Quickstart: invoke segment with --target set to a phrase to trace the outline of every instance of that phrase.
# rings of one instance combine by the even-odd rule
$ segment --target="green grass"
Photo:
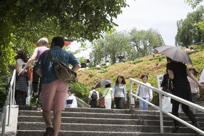
[[[94,86],[101,80],[112,80],[113,82],[114,83],[117,76],[119,75],[123,75],[126,79],[127,87],[128,92],[130,86],[129,82],[129,78],[133,78],[138,79],[140,78],[141,74],[148,74],[149,78],[148,82],[152,84],[155,87],[157,87],[157,81],[156,76],[165,73],[166,59],[165,60],[166,57],[161,55],[155,54],[157,55],[152,55],[143,57],[132,61],[122,63],[118,63],[110,66],[105,66],[97,68],[92,68],[78,72],[78,78],[80,83],[86,84],[87,87],[90,88]],[[195,52],[191,53],[190,56],[192,60],[193,64],[193,65],[197,70],[200,73],[204,67],[204,47],[202,46],[196,46],[194,45]],[[204,101],[204,95],[203,93],[202,98]],[[192,67],[190,64],[189,67]]]

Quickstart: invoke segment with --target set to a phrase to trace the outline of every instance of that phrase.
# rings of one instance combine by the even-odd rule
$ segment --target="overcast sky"
[[[175,45],[175,36],[177,32],[177,28],[176,24],[178,20],[183,19],[185,18],[188,13],[192,11],[191,7],[184,2],[186,0],[127,0],[129,7],[124,8],[122,14],[118,16],[118,17],[115,21],[118,25],[119,26],[115,28],[119,31],[128,31],[134,28],[136,28],[140,30],[143,29],[149,29],[151,28],[159,32],[162,36],[166,45]],[[77,54],[77,57],[83,56],[87,58],[88,58],[89,54],[91,51],[90,49]],[[74,51],[75,50],[81,46],[75,42],[70,45],[70,49]]]
[[[176,24],[179,19],[185,18],[188,13],[192,11],[191,7],[184,2],[186,0],[127,0],[128,5],[130,6],[124,9],[123,8],[123,13],[120,15],[118,17],[115,21],[119,26],[117,28],[118,31],[131,30],[132,28],[143,29],[147,29],[151,28],[159,32],[162,36],[165,42],[165,44],[170,45],[174,45],[175,43],[175,36],[177,32],[177,28]]]

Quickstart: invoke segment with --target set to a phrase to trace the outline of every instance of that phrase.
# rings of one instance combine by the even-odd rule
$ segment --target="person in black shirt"
[[[169,77],[173,82],[173,89],[172,94],[189,101],[192,101],[191,91],[189,82],[187,78],[188,75],[191,78],[199,85],[199,83],[195,77],[189,72],[185,64],[184,64],[180,62],[176,62],[172,60],[169,58],[167,58],[167,70]],[[182,103],[182,108],[184,113],[188,116],[194,126],[197,126],[197,121],[194,114],[193,113],[187,105],[183,104]],[[181,103],[177,101],[172,99],[171,101],[172,103],[172,114],[176,116],[180,116],[178,114],[179,105]],[[179,125],[178,121],[174,120],[174,123],[175,127],[173,130],[173,132],[177,132]]]

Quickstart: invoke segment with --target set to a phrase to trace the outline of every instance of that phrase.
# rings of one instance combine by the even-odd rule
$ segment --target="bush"
[[[75,95],[86,102],[88,102],[88,98],[89,92],[91,89],[89,86],[80,82],[78,82],[70,84],[70,89],[72,89],[73,90]]]

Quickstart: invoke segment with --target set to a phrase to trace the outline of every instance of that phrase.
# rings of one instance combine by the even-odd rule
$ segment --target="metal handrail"
[[[170,98],[180,102],[180,103],[188,105],[188,106],[193,108],[199,111],[200,111],[204,112],[204,107],[201,106],[193,103],[191,102],[176,96],[169,93],[165,92],[160,89],[150,86],[149,86],[145,84],[144,83],[132,78],[130,78],[130,108],[131,106],[133,97],[139,98],[138,99],[143,101],[160,111],[160,132],[163,133],[164,133],[163,122],[163,113],[172,118],[178,121],[188,127],[203,135],[204,135],[204,131],[183,120],[172,114],[163,110],[162,107],[162,95],[164,95],[170,97]],[[137,96],[138,95],[133,94],[132,89],[132,83],[134,82],[140,84],[147,87],[151,89],[159,94],[159,106],[155,105],[152,103],[148,101],[147,101],[141,97]]]
[[[14,105],[15,103],[15,91],[16,75],[16,70],[14,70],[12,76],[9,86],[9,89],[6,99],[2,113],[2,132],[1,136],[5,136],[5,130],[6,126],[9,126],[10,124],[10,119],[11,113],[10,115],[11,109],[11,105]],[[8,110],[7,108],[8,106]],[[7,115],[8,113],[8,117]],[[7,121],[7,125],[6,123]]]

